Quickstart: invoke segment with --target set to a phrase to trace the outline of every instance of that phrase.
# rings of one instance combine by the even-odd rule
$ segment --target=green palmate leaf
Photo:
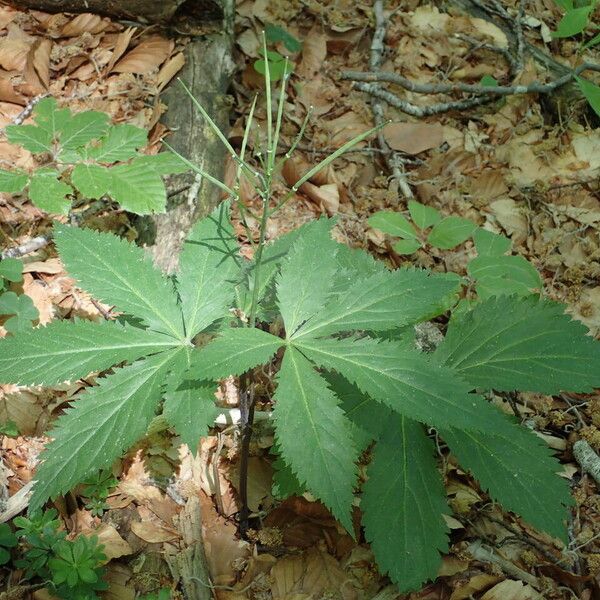
[[[588,24],[590,15],[594,8],[593,4],[578,8],[574,8],[567,11],[563,16],[557,27],[556,31],[552,32],[552,36],[556,38],[562,38],[574,36],[584,31]]]
[[[522,295],[528,295],[542,288],[541,278],[534,266],[521,256],[505,256],[501,255],[491,256],[484,255],[473,259],[466,268],[470,276],[477,281],[477,292],[481,300],[494,296],[515,294]]]
[[[230,375],[239,375],[260,364],[268,362],[279,348],[285,343],[282,339],[256,328],[230,328],[223,330],[219,336],[207,345],[193,352],[191,361],[190,375],[199,380],[216,380],[224,378]]]
[[[0,315],[14,315],[4,323],[4,328],[10,333],[25,332],[32,328],[32,321],[36,320],[39,316],[38,311],[30,297],[24,294],[18,295],[13,292],[7,292],[0,295]]]
[[[111,180],[109,193],[124,209],[139,215],[165,212],[166,203],[166,191],[159,173],[146,163],[134,159],[131,163],[118,165],[110,168]]]
[[[142,249],[113,235],[79,228],[56,225],[54,238],[61,258],[69,274],[77,280],[83,288],[95,297],[112,305],[116,305],[118,309],[142,319],[150,328],[166,333],[177,338],[183,338],[183,325],[181,312],[171,284],[153,266],[150,260]]]
[[[50,169],[40,169],[32,175],[29,185],[29,196],[32,202],[39,208],[49,213],[62,214],[68,214],[72,202],[66,197],[74,192],[71,187],[58,179],[59,175],[57,171]]]
[[[89,149],[87,153],[88,157],[102,163],[112,163],[120,161],[125,161],[137,156],[137,150],[147,144],[147,132],[143,129],[127,124],[121,125],[111,126],[106,136],[98,146]]]
[[[180,348],[136,362],[99,381],[98,385],[78,397],[69,410],[58,419],[56,426],[51,432],[53,439],[42,456],[43,461],[36,471],[36,483],[30,503],[30,511],[38,510],[47,499],[65,493],[93,473],[108,467],[128,448],[142,436],[154,416],[156,407],[160,399],[164,382],[173,363],[178,361]]]
[[[71,174],[71,182],[79,191],[84,197],[89,198],[97,199],[107,194],[112,184],[112,179],[110,170],[106,167],[98,165],[82,163],[75,166]]]
[[[417,240],[400,240],[393,245],[393,249],[397,254],[404,255],[412,254],[422,247],[421,241]]]
[[[74,150],[87,144],[88,142],[102,138],[106,133],[109,127],[109,114],[93,111],[86,111],[73,115],[61,125],[60,145],[62,149]]]
[[[0,382],[27,385],[52,385],[68,380],[74,380],[86,376],[91,372],[104,370],[119,362],[134,360],[142,356],[166,350],[177,345],[177,341],[162,334],[106,321],[97,322],[83,321],[70,322],[66,321],[55,321],[44,327],[38,328],[18,337],[0,340]]]
[[[567,538],[566,523],[569,515],[567,507],[573,503],[567,481],[557,476],[562,467],[552,455],[547,445],[534,434],[517,425],[512,425],[496,435],[482,434],[478,432],[441,429],[440,433],[462,466],[470,470],[493,499],[501,503],[503,507],[518,514],[532,525],[566,542]]]
[[[185,242],[180,258],[180,272],[178,276],[178,289],[181,300],[187,335],[189,339],[210,325],[216,320],[225,316],[234,294],[234,279],[239,269],[239,245],[229,218],[229,208],[224,202],[192,229]]]
[[[473,234],[473,239],[477,252],[479,256],[499,256],[503,255],[511,249],[511,241],[507,238],[481,228],[478,228]]]
[[[58,109],[56,100],[51,97],[47,97],[38,102],[35,107],[33,112],[35,121],[38,126],[49,134],[51,140],[56,140],[63,128],[71,118],[71,112],[67,109]]]
[[[295,338],[306,337],[318,337],[344,331],[358,330],[384,331],[405,326],[429,317],[431,313],[440,303],[441,298],[457,292],[460,286],[455,278],[432,275],[425,271],[406,269],[392,271],[385,271],[356,282],[334,301],[323,304],[321,310],[315,315],[300,329]]]
[[[27,184],[29,179],[29,175],[19,170],[11,171],[0,169],[0,192],[5,192],[13,194],[21,192]]]
[[[395,236],[407,239],[417,239],[417,233],[414,227],[405,217],[398,213],[389,211],[380,211],[369,217],[368,222],[371,227],[379,229],[385,233]]]
[[[476,224],[469,220],[458,217],[451,216],[444,219],[435,225],[427,237],[427,242],[433,246],[442,249],[451,249],[467,240],[476,228]]]
[[[300,483],[290,467],[286,463],[279,454],[276,459],[272,464],[273,468],[273,478],[272,493],[275,498],[280,499],[284,499],[296,495],[302,495],[306,490]],[[280,454],[277,451],[272,453]]]
[[[167,391],[164,396],[163,413],[168,422],[182,438],[183,443],[187,444],[191,452],[195,454],[200,437],[207,435],[209,427],[213,425],[218,414],[218,410],[215,404],[215,394],[216,388],[214,384],[207,385],[197,381],[182,381],[185,373],[189,370],[191,363],[191,349],[186,348],[184,352],[180,353],[178,364],[174,366],[166,385]]]
[[[600,345],[591,338],[586,336],[587,328],[564,314],[564,305],[531,297],[520,298],[504,296],[483,301],[471,311],[451,321],[445,338],[434,354],[436,359],[454,368],[473,386],[504,391],[523,390],[552,394],[565,390],[588,392],[600,385]]]
[[[281,272],[277,285],[278,302],[288,338],[294,336],[298,330],[326,304],[326,300],[333,283],[333,279],[337,268],[335,257],[339,245],[330,238],[330,223],[326,219],[322,219],[294,243],[286,260],[282,263]]]
[[[52,137],[50,133],[43,128],[32,125],[10,125],[5,128],[5,132],[8,140],[11,144],[15,144],[19,145],[33,153],[53,153],[53,148]]]
[[[408,207],[411,218],[415,224],[420,229],[426,229],[440,222],[441,220],[441,215],[435,208],[427,206],[413,200],[408,201]]]
[[[397,416],[385,424],[384,430],[375,447],[372,461],[367,470],[368,479],[365,484],[361,504],[366,537],[370,543],[380,569],[389,575],[393,582],[404,592],[420,588],[423,582],[435,576],[441,563],[440,552],[448,551],[447,529],[442,515],[449,514],[444,488],[433,458],[435,448],[424,432],[422,425],[406,417]]]
[[[20,260],[13,258],[7,258],[0,260],[0,277],[7,280],[11,282],[19,282],[23,280],[22,269],[23,271],[23,266]]]
[[[385,404],[398,413],[435,426],[447,426],[450,422],[456,427],[489,431],[496,427],[501,416],[499,412],[481,398],[469,392],[472,387],[463,380],[451,369],[441,367],[420,352],[408,350],[398,342],[380,341],[367,338],[338,340],[334,339],[323,339],[315,340],[303,338],[295,343],[305,356],[324,368],[336,371],[374,399]]]
[[[298,238],[317,228],[323,227],[321,221],[312,221],[279,237],[264,247],[260,271],[258,299],[260,303],[272,289],[275,276],[279,271],[283,259],[287,257],[291,248]],[[250,311],[254,278],[254,260],[245,268],[245,285],[240,286],[236,289],[238,306],[246,313]],[[330,229],[333,225],[334,221],[330,218],[327,222]],[[348,247],[339,245],[338,251]]]
[[[322,501],[349,532],[353,532],[351,513],[353,491],[357,478],[356,463],[358,452],[352,441],[352,426],[338,405],[338,401],[321,376],[316,373],[310,363],[295,348],[288,348],[278,375],[278,387],[275,395],[276,403],[273,415],[275,423],[278,442],[284,461],[288,464],[301,484],[305,486]]]
[[[577,81],[578,85],[582,93],[585,97],[594,111],[600,116],[600,87],[582,78],[577,77]]]

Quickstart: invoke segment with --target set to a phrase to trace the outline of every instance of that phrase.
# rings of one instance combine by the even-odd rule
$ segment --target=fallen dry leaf
[[[411,155],[415,155],[430,149],[439,147],[444,142],[444,129],[440,123],[429,124],[425,123],[390,123],[384,127],[383,132],[385,138],[388,144],[392,149],[401,151]]]
[[[158,68],[170,55],[174,47],[174,42],[166,39],[160,36],[154,36],[143,41],[132,50],[125,55],[111,70],[113,72],[139,74],[146,74]]]
[[[148,521],[131,522],[131,530],[136,536],[149,543],[160,543],[177,539],[179,538],[179,534],[176,530],[165,527],[156,522]]]
[[[507,579],[496,585],[485,593],[480,600],[543,600],[543,596],[536,591],[533,587],[520,581],[512,580]]]

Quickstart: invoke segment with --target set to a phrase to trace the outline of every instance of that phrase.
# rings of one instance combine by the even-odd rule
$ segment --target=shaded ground
[[[177,553],[184,545],[180,515],[183,499],[197,494],[201,500],[204,539],[215,597],[226,599],[467,599],[600,598],[600,502],[595,482],[582,473],[572,454],[572,443],[583,438],[600,451],[600,397],[519,394],[515,406],[525,423],[541,434],[558,453],[576,500],[568,550],[492,504],[469,475],[459,469],[443,448],[440,461],[454,517],[449,520],[453,544],[436,581],[417,593],[400,596],[377,571],[367,544],[354,542],[319,504],[298,497],[277,504],[270,495],[272,430],[265,424],[254,438],[251,463],[251,507],[262,524],[253,543],[239,541],[234,517],[239,508],[237,498],[238,437],[234,428],[220,428],[202,442],[196,459],[165,430],[152,433],[115,468],[120,483],[109,499],[110,509],[98,518],[71,498],[58,506],[70,533],[95,531],[105,545],[111,589],[105,597],[123,599],[175,585],[163,557]],[[395,122],[383,131],[388,146],[402,153],[407,184],[418,200],[448,215],[466,216],[485,228],[511,237],[513,252],[530,260],[542,274],[548,297],[569,303],[572,315],[600,334],[600,203],[598,195],[600,136],[584,100],[572,99],[558,106],[538,94],[505,97],[486,105],[416,119],[386,107],[386,117]],[[94,109],[109,112],[114,120],[151,129],[149,152],[157,152],[162,135],[160,92],[182,65],[185,37],[117,23],[92,15],[71,16],[16,12],[0,4],[0,128],[10,124],[34,96],[48,92],[73,110]],[[301,145],[283,173],[288,180],[374,123],[368,97],[339,76],[345,70],[368,70],[374,21],[371,2],[271,2],[259,0],[238,2],[237,35],[239,73],[234,86],[232,142],[240,142],[250,101],[264,83],[253,67],[260,46],[259,35],[266,23],[279,25],[304,44],[292,58],[294,65],[281,139],[282,154],[290,146],[310,106],[314,107]],[[395,254],[390,240],[368,227],[366,219],[379,209],[407,211],[402,182],[392,176],[376,143],[344,155],[284,207],[268,226],[271,239],[321,214],[338,215],[337,237],[351,245],[365,247],[393,265],[409,264],[462,274],[474,252],[470,241],[449,252],[427,248],[407,257]],[[381,67],[417,82],[478,83],[485,74],[503,82],[510,78],[510,65],[484,43],[503,49],[510,43],[502,29],[450,6],[414,2],[391,3]],[[14,420],[22,436],[3,439],[4,487],[10,496],[30,479],[49,424],[74,394],[94,378],[47,390],[0,386],[0,421]],[[27,256],[24,289],[40,310],[40,323],[68,317],[102,318],[97,306],[66,277],[51,245]],[[14,246],[48,230],[52,221],[23,198],[0,195],[1,246]],[[544,43],[545,27],[553,29],[561,13],[550,0],[538,0],[527,4],[525,39],[566,65],[576,66],[578,43],[569,40]],[[91,218],[91,225],[136,239],[128,214],[108,209]],[[32,156],[0,139],[0,166],[33,167]],[[526,52],[517,82],[545,81],[551,75]],[[400,97],[419,106],[448,101],[450,96],[417,94],[391,87]],[[238,399],[234,381],[222,384],[222,407],[235,408]],[[242,186],[242,201],[251,208],[260,205],[250,186]],[[467,552],[474,542],[492,549],[491,554]],[[259,99],[256,118],[264,123],[265,108]],[[283,181],[275,185],[275,199],[287,187]],[[515,16],[518,7],[509,2],[506,8]],[[592,50],[585,60],[600,62]],[[247,234],[237,220],[241,240]],[[236,166],[228,164],[230,179]]]

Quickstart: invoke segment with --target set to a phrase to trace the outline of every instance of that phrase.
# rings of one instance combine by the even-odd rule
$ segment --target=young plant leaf
[[[532,297],[503,296],[483,301],[471,311],[451,320],[446,337],[434,354],[435,359],[454,368],[474,387],[504,391],[520,390],[552,394],[565,390],[580,392],[590,392],[600,385],[600,344],[587,335],[587,327],[565,315],[563,305]]]
[[[600,87],[595,84],[588,81],[582,78],[578,77],[576,79],[579,87],[582,93],[585,97],[588,102],[597,115],[600,116]]]
[[[480,299],[486,299],[494,296],[516,294],[526,296],[542,289],[542,283],[540,275],[533,265],[521,256],[505,256],[501,255],[491,256],[482,255],[475,258],[467,265],[467,270],[470,276],[477,281],[476,289]]]
[[[335,256],[338,244],[329,237],[330,225],[326,219],[321,219],[318,224],[295,242],[287,258],[283,264],[277,286],[278,302],[285,326],[287,338],[290,338],[297,334],[309,319],[313,318],[325,305],[327,297],[332,286],[336,268]]]
[[[105,321],[95,322],[79,320],[74,322],[64,321],[55,321],[44,327],[40,327],[16,338],[7,338],[0,341],[0,381],[24,385],[53,385],[69,380],[73,381],[86,376],[93,371],[101,371],[123,361],[132,361],[146,355],[170,349],[178,345],[177,341],[163,334]]]
[[[33,125],[10,125],[5,128],[6,137],[11,144],[19,145],[33,153],[52,153],[54,149],[51,134],[46,130]]]
[[[29,188],[29,196],[32,202],[39,208],[50,213],[67,215],[71,207],[71,201],[66,197],[73,193],[73,189],[68,185],[58,179],[59,173],[52,169],[41,169],[34,172],[30,179]]]
[[[393,244],[393,248],[396,253],[402,255],[407,255],[411,254],[415,252],[422,247],[422,243],[418,240],[408,239],[410,240],[401,240]]]
[[[456,279],[433,275],[424,270],[401,269],[394,271],[385,271],[357,281],[334,301],[330,301],[301,328],[295,338],[309,337],[319,337],[345,331],[359,330],[384,331],[405,326],[429,317],[431,313],[439,304],[441,298],[458,292],[460,286]]]
[[[433,457],[435,450],[433,443],[426,436],[422,425],[406,417],[396,416],[385,424],[383,432],[375,446],[371,463],[367,469],[368,479],[365,484],[361,502],[366,538],[370,543],[381,571],[388,574],[402,592],[419,589],[424,581],[435,577],[441,563],[441,553],[448,550],[447,528],[442,515],[450,513],[446,500],[446,494]]]
[[[38,126],[49,134],[52,141],[56,141],[63,128],[71,117],[71,113],[69,109],[58,109],[56,100],[50,96],[39,101],[35,106],[33,112],[34,120]]]
[[[535,527],[567,543],[566,523],[569,515],[567,507],[573,504],[567,481],[556,475],[561,469],[561,464],[552,456],[548,446],[533,433],[520,426],[512,426],[505,431],[492,435],[471,431],[441,428],[440,433],[462,466],[470,470],[493,499],[501,503],[503,507],[518,514]]]
[[[154,171],[160,175],[166,175],[186,172],[190,170],[190,166],[175,154],[172,152],[164,151],[154,155],[139,155],[136,159],[136,164],[150,166]]]
[[[4,192],[14,194],[21,192],[25,187],[29,180],[29,175],[19,170],[11,171],[0,169],[0,192]]]
[[[453,216],[445,218],[434,226],[427,237],[427,242],[433,246],[442,249],[449,249],[453,248],[467,240],[476,228],[476,224],[469,220]]]
[[[241,327],[224,329],[216,339],[192,353],[189,375],[198,380],[216,380],[224,378],[230,375],[241,375],[255,366],[269,362],[275,353],[285,342],[280,338],[256,328]]]
[[[366,338],[356,339],[316,339],[303,338],[293,342],[309,360],[326,369],[336,371],[359,388],[364,393],[400,414],[434,426],[446,426],[450,423],[460,428],[494,431],[496,427],[503,425],[499,412],[480,397],[469,393],[473,386],[469,385],[451,369],[441,367],[420,352],[407,350],[399,343]]]
[[[233,298],[235,278],[239,270],[240,257],[238,241],[231,225],[228,207],[224,202],[208,216],[197,223],[186,239],[180,258],[180,272],[178,276],[178,291],[180,296],[187,335],[189,339],[210,325],[216,320],[225,316]]]
[[[61,125],[60,143],[61,149],[71,150],[75,150],[87,144],[88,142],[102,138],[106,133],[110,125],[109,114],[93,111],[85,111],[73,115]]]
[[[584,31],[588,24],[590,15],[595,6],[592,2],[590,5],[571,9],[564,14],[557,27],[556,31],[552,32],[552,37],[557,38],[564,38],[574,36]]]
[[[19,295],[11,291],[0,294],[0,315],[14,315],[4,322],[4,327],[8,332],[13,334],[25,332],[31,329],[33,321],[39,317],[39,313],[32,300],[29,296],[24,294]]]
[[[71,174],[71,182],[85,198],[98,199],[107,194],[112,184],[111,170],[101,165],[81,163],[75,166]]]
[[[172,365],[183,348],[178,348],[131,364],[100,380],[97,386],[86,391],[58,421],[51,433],[53,441],[48,444],[42,456],[43,461],[36,470],[36,481],[30,503],[31,512],[40,509],[46,500],[67,492],[78,483],[99,470],[106,468],[143,435],[154,416],[156,407],[160,399],[163,386]]]
[[[145,146],[147,142],[147,132],[143,129],[127,124],[110,126],[106,136],[99,145],[89,149],[87,152],[88,157],[102,163],[111,163],[128,160],[137,156],[137,150]]]
[[[79,282],[81,287],[98,299],[117,306],[118,309],[142,319],[150,328],[180,339],[184,337],[182,315],[171,283],[164,278],[161,273],[154,268],[151,261],[142,249],[113,235],[94,231],[61,225],[56,225],[54,238],[62,260],[69,274]]]
[[[278,385],[275,395],[276,405],[273,414],[279,446],[285,463],[289,465],[296,477],[328,507],[348,532],[353,533],[351,514],[354,487],[357,481],[358,472],[355,462],[358,457],[358,452],[352,441],[352,426],[338,405],[338,401],[323,378],[315,372],[312,365],[295,348],[288,348],[284,356],[282,365],[277,377]]]
[[[126,210],[141,215],[164,212],[166,205],[166,191],[159,173],[146,163],[135,159],[128,164],[119,164],[110,168],[111,181],[109,190],[109,194]]]
[[[6,258],[1,260],[0,261],[0,277],[7,280],[11,282],[21,282],[23,279],[22,271],[23,269],[23,265],[21,261],[17,259],[13,258]]]
[[[374,228],[378,229],[390,235],[400,237],[406,239],[417,239],[417,233],[413,225],[402,215],[396,212],[388,211],[379,211],[371,216],[368,220],[369,225]]]
[[[477,228],[472,236],[477,252],[479,256],[502,256],[511,249],[511,240],[505,237],[486,230],[482,228]]]
[[[409,212],[412,220],[419,229],[424,230],[440,222],[442,218],[438,210],[432,207],[427,206],[411,199],[408,203]]]

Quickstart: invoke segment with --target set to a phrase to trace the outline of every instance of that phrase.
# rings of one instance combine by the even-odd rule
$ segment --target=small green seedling
[[[102,551],[103,547],[99,545],[96,537],[87,537],[81,534],[72,542],[64,540],[57,543],[53,548],[54,556],[48,560],[48,567],[51,574],[52,587],[59,597],[71,600],[88,600],[99,598],[95,592],[108,589],[108,584],[102,580],[103,572],[102,563],[107,560]]]
[[[73,199],[98,199],[106,197],[118,202],[123,209],[138,214],[165,212],[166,192],[161,176],[184,171],[188,168],[169,152],[151,156],[139,152],[147,143],[147,131],[129,124],[112,125],[107,114],[94,111],[86,111],[74,114],[67,108],[59,109],[55,99],[49,97],[41,100],[33,110],[34,125],[8,125],[5,130],[9,142],[23,147],[35,155],[40,167],[30,173],[18,169],[8,170],[0,169],[0,192],[21,193],[26,189],[30,200],[39,208],[49,213],[67,215],[71,209]]]
[[[467,240],[477,227],[471,220],[453,216],[443,218],[437,210],[412,200],[407,204],[412,222],[398,212],[388,211],[380,211],[371,216],[368,220],[369,225],[388,234],[402,239],[393,245],[393,249],[399,254],[411,254],[427,244],[440,249],[452,249]]]
[[[268,60],[271,81],[276,82],[293,72],[294,67],[294,63],[276,51],[264,48],[259,51],[263,58],[255,61],[254,67],[257,72],[264,76],[266,73]],[[293,53],[299,52],[302,48],[302,43],[284,29],[275,25],[267,24],[265,31],[266,42],[270,44],[283,43],[286,49]]]
[[[582,34],[588,29],[592,29],[598,32],[598,26],[590,21],[597,5],[597,0],[585,1],[581,2],[576,0],[555,0],[556,4],[562,8],[565,12],[558,25],[556,30],[551,34],[555,38],[569,38]],[[600,87],[592,82],[581,77],[576,77],[577,84],[581,92],[595,112],[600,116]],[[600,44],[600,34],[596,34],[594,37],[581,44],[580,50],[583,51]]]
[[[4,321],[3,326],[9,333],[14,334],[18,332],[23,332],[32,327],[32,322],[39,318],[39,313],[31,298],[25,294],[18,294],[12,291],[8,291],[8,286],[12,283],[19,283],[23,281],[21,261],[13,258],[7,258],[0,261],[0,317],[10,317]]]
[[[15,547],[18,543],[18,540],[10,527],[7,523],[0,523],[0,565],[7,564],[11,559],[11,549]]]

